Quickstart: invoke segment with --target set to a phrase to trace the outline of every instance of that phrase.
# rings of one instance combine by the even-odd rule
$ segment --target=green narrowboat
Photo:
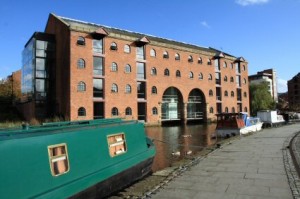
[[[69,122],[48,123],[38,126],[23,126],[23,128],[15,129],[0,130],[0,198],[20,198],[100,198],[105,197],[129,185],[133,182],[142,178],[151,172],[151,168],[156,151],[154,146],[150,139],[145,135],[144,125],[136,121],[127,121],[118,118],[114,119],[93,120]]]

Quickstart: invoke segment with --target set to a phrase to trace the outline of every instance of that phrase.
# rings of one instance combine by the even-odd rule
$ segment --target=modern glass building
[[[22,54],[22,82],[21,86],[22,98],[22,103],[31,103],[31,107],[33,110],[35,117],[39,118],[43,118],[47,117],[52,114],[49,112],[51,104],[51,93],[52,95],[51,88],[55,86],[50,83],[51,79],[55,78],[50,75],[52,70],[55,68],[54,62],[55,60],[55,39],[54,35],[39,32],[35,32],[26,44]]]

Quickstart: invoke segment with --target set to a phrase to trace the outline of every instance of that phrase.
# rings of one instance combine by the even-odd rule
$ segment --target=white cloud
[[[240,5],[245,6],[259,4],[264,4],[269,2],[271,0],[235,0],[236,3]]]
[[[207,28],[211,28],[210,27],[206,21],[202,21],[201,24],[203,26]]]
[[[278,93],[282,93],[287,92],[287,81],[282,79],[279,79],[278,77],[277,82]]]

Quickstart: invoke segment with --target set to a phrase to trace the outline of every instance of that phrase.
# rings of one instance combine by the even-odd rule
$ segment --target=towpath
[[[288,141],[295,133],[300,131],[300,123],[277,128],[267,129],[249,136],[242,137],[241,139],[225,145],[219,149],[210,154],[196,165],[192,167],[181,175],[175,178],[162,188],[158,190],[156,194],[151,194],[151,198],[166,199],[184,198],[215,199],[267,199],[290,199],[299,197],[299,192],[294,180],[287,157],[288,152],[287,145]]]

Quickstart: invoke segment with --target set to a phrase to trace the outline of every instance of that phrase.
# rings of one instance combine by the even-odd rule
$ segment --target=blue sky
[[[114,27],[152,35],[206,47],[213,47],[235,56],[243,56],[249,63],[249,75],[265,69],[273,68],[277,71],[279,91],[286,91],[286,80],[290,79],[300,71],[300,0],[171,0],[95,0],[84,1],[74,0],[29,0],[25,1],[17,0],[1,0],[0,11],[0,36],[1,40],[0,53],[1,60],[0,65],[0,78],[4,78],[13,72],[21,68],[21,54],[25,44],[35,31],[43,31],[50,12],[57,15]]]

